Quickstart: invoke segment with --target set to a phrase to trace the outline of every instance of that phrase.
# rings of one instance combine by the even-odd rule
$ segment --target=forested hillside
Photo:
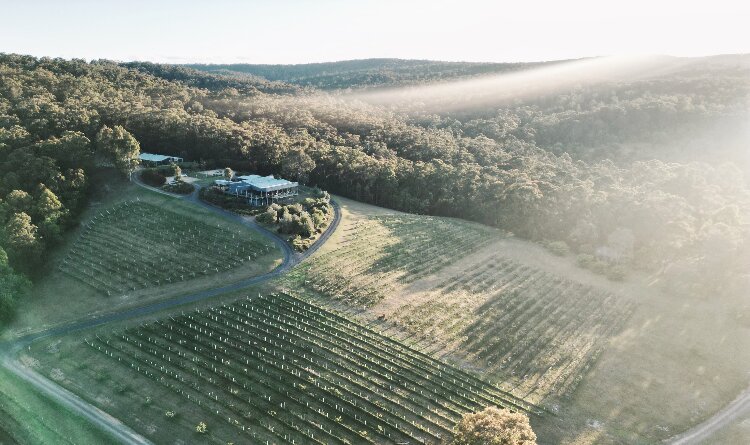
[[[418,125],[456,130],[473,137],[481,135],[501,141],[508,131],[556,154],[568,153],[575,158],[590,160],[613,159],[619,161],[658,159],[678,161],[700,160],[709,162],[739,159],[745,165],[750,166],[750,159],[743,144],[750,138],[750,55],[731,55],[695,59],[658,56],[634,76],[623,76],[599,83],[572,82],[569,88],[550,92],[541,85],[531,83],[528,95],[510,94],[506,99],[479,106],[461,106],[466,97],[442,93],[428,100],[435,102],[430,108],[425,106],[423,96],[409,97],[407,115]],[[564,66],[565,62],[499,64],[491,63],[444,62],[390,59],[370,59],[327,63],[295,65],[186,65],[207,73],[197,76],[184,72],[190,85],[207,86],[205,81],[221,73],[226,82],[257,84],[261,78],[331,91],[375,90],[387,87],[420,86],[518,73],[538,73],[542,69]],[[153,65],[150,72],[164,77]]]
[[[655,273],[663,282],[692,292],[718,294],[743,290],[747,279],[749,194],[739,163],[663,162],[656,156],[618,156],[618,144],[641,139],[658,146],[659,134],[678,134],[688,129],[716,123],[730,127],[747,114],[748,77],[745,59],[672,75],[676,80],[646,80],[628,84],[585,86],[528,102],[443,113],[407,111],[277,82],[235,76],[225,77],[181,67],[42,59],[2,54],[0,61],[0,222],[3,249],[8,252],[12,269],[30,274],[44,250],[53,247],[61,232],[75,223],[78,211],[86,202],[88,180],[99,165],[114,165],[127,174],[138,150],[169,153],[216,167],[279,174],[355,199],[410,212],[460,217],[503,228],[529,239],[556,244],[581,255],[581,263],[604,272],[640,269]],[[22,286],[13,280],[2,288],[5,295],[16,295]],[[6,265],[4,276],[16,277]]]
[[[275,81],[281,81],[326,90],[373,87],[396,86],[507,72],[555,63],[491,63],[447,62],[424,60],[378,59],[365,59],[336,62],[316,63],[295,65],[229,64],[194,64],[185,66],[202,71],[235,75],[245,75],[256,76]]]

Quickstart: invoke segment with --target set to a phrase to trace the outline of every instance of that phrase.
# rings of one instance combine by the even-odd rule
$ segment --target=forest
[[[664,287],[716,298],[740,294],[748,286],[750,194],[747,183],[747,146],[738,141],[747,129],[750,88],[750,59],[746,56],[694,59],[646,77],[588,84],[582,83],[533,97],[436,112],[430,108],[387,106],[347,95],[352,88],[434,82],[506,70],[518,71],[535,67],[433,64],[410,61],[330,66],[248,68],[215,66],[208,73],[183,66],[54,59],[4,54],[0,56],[0,312],[6,320],[36,274],[43,273],[44,252],[54,248],[86,205],[98,170],[113,167],[125,176],[133,171],[139,150],[177,155],[213,167],[276,174],[350,198],[413,213],[458,217],[505,229],[521,237],[568,250],[605,272],[613,268],[645,271]]]

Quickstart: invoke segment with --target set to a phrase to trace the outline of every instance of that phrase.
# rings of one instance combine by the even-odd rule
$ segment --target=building
[[[166,164],[182,162],[184,158],[180,157],[172,156],[156,154],[146,153],[140,153],[139,158],[142,164],[147,165],[153,166],[160,165],[166,165]]]
[[[228,194],[244,197],[248,199],[248,203],[255,206],[266,205],[288,198],[298,195],[298,183],[282,179],[278,179],[271,176],[248,175],[246,176],[237,176],[231,180],[216,180],[214,184]]]

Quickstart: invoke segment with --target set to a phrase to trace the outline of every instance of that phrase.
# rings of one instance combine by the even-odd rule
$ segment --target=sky
[[[304,63],[382,57],[460,61],[514,62],[552,60],[611,55],[655,54],[690,56],[750,52],[750,1],[731,0],[700,2],[669,0],[571,0],[559,1],[517,0],[466,0],[456,1],[428,0],[245,0],[181,1],[39,0],[0,0],[0,52],[56,57],[126,61],[139,60],[168,63]]]

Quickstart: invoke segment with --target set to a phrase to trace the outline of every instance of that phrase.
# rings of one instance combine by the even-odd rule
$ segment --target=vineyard
[[[527,266],[497,254],[484,264],[446,280],[425,299],[400,306],[388,319],[407,332],[418,334],[431,341],[439,337],[446,344],[458,341],[454,347],[463,356],[480,365],[490,374],[512,383],[516,392],[525,395],[570,395],[606,345],[607,340],[621,329],[624,322],[634,310],[634,304],[621,296],[557,276],[539,269]]]
[[[296,273],[308,288],[349,305],[370,307],[376,304],[400,287],[436,273],[448,265],[470,254],[489,239],[493,231],[479,225],[451,219],[410,215],[388,215],[371,217],[357,222],[345,228],[343,247],[320,256]]]
[[[492,405],[528,412],[537,412],[534,407],[484,381],[408,347],[359,324],[287,294],[276,294],[243,299],[224,305],[177,315],[104,336],[99,335],[80,340],[71,339],[73,357],[86,357],[86,362],[106,362],[107,373],[117,373],[122,381],[144,381],[137,386],[147,394],[155,394],[158,387],[176,396],[177,406],[160,406],[169,413],[182,412],[198,413],[218,432],[217,423],[229,428],[235,435],[225,438],[241,443],[351,444],[368,443],[438,443],[450,437],[452,429],[462,414]],[[122,383],[106,384],[109,389],[121,387]],[[185,425],[183,432],[190,435],[191,425]]]
[[[259,241],[247,231],[209,224],[198,219],[143,201],[126,201],[101,211],[90,220],[58,266],[59,271],[107,295],[117,295],[142,289],[160,286],[227,271],[243,265],[271,252],[273,246]]]
[[[618,333],[635,308],[634,303],[621,295],[580,283],[510,257],[503,252],[503,237],[482,227],[448,219],[401,215],[368,216],[346,225],[339,247],[314,259],[291,273],[285,284],[309,300],[337,307],[391,331],[395,337],[406,339],[432,352],[470,365],[518,396],[539,402],[550,396],[569,397],[604,349],[611,337]]]

